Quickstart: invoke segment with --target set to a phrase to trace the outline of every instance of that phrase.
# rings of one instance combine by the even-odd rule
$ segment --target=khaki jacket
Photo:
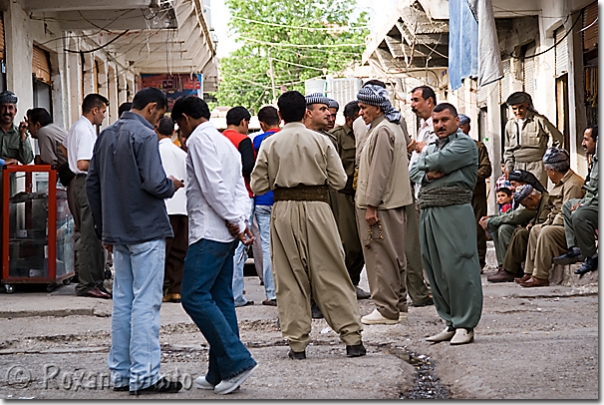
[[[563,203],[571,199],[580,199],[585,195],[585,190],[582,188],[584,180],[571,169],[569,169],[562,179],[549,191],[550,197],[550,201],[553,206],[547,220],[543,223],[546,225],[564,225],[564,220],[562,210]]]
[[[369,205],[382,210],[393,209],[413,204],[411,185],[408,170],[408,162],[405,137],[400,125],[389,122],[383,115],[372,122],[365,146],[361,154],[359,166],[358,181],[356,199],[356,205],[360,208],[365,208]]]
[[[337,139],[337,148],[345,171],[347,176],[347,183],[344,189],[339,192],[341,192],[354,195],[355,191],[352,186],[355,168],[356,150],[355,135],[352,129],[346,124],[343,125],[336,128],[329,132]]]

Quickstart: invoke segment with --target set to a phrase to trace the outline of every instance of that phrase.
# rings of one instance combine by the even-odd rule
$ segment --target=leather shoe
[[[514,278],[514,281],[518,284],[520,284],[529,280],[532,276],[531,274],[525,274],[520,278]]]
[[[575,270],[575,272],[573,273],[580,275],[580,278],[588,272],[597,270],[598,268],[598,256],[597,252],[594,256],[586,258],[584,262],[579,269]]]
[[[85,296],[95,298],[107,299],[111,299],[111,295],[101,291],[98,287],[95,287],[89,290],[84,294],[81,296]]]
[[[369,292],[365,291],[359,287],[355,285],[355,289],[356,295],[357,300],[368,299],[372,296],[371,295]]]
[[[549,280],[545,280],[537,278],[533,276],[532,276],[526,281],[519,284],[523,287],[534,287],[549,286]]]
[[[113,391],[118,392],[124,392],[129,391],[129,386],[127,385],[123,386],[115,386],[113,387]]]
[[[455,334],[451,340],[450,343],[452,345],[458,345],[465,344],[473,342],[474,338],[474,334],[473,330],[469,330],[462,328],[457,328]]]
[[[583,260],[579,247],[572,247],[567,253],[553,258],[553,263],[560,265],[566,265],[573,264],[579,262]]]
[[[262,305],[273,306],[277,306],[277,300],[275,299],[267,299],[262,301]]]
[[[362,341],[360,344],[354,345],[347,345],[346,348],[346,353],[348,357],[360,357],[366,355],[366,349],[363,344]]]
[[[315,302],[313,302],[311,306],[311,313],[312,319],[320,319],[324,318],[324,316],[319,308]]]
[[[181,301],[181,295],[177,293],[173,293],[171,294],[167,294],[163,297],[162,302],[167,302],[180,303]]]
[[[510,282],[514,281],[514,277],[515,278],[513,273],[509,272],[502,267],[499,267],[499,269],[497,273],[493,275],[487,277],[487,281],[490,282],[494,283],[505,282]]]
[[[175,381],[170,381],[163,377],[161,377],[156,383],[149,386],[145,388],[137,390],[130,390],[130,395],[137,395],[163,393],[176,393],[181,390],[182,386],[181,382]]]
[[[288,355],[289,359],[296,360],[302,360],[306,359],[306,356],[305,351],[300,352],[296,352],[290,349],[288,353]]]
[[[426,341],[430,342],[439,343],[437,342],[447,341],[451,340],[455,334],[455,329],[447,327],[446,329],[441,332],[435,335],[426,338]]]
[[[248,300],[247,299],[246,303],[239,305],[235,305],[235,307],[243,307],[247,306],[254,305],[254,301]]]
[[[422,307],[427,306],[434,305],[434,302],[432,298],[428,297],[424,302],[417,304],[413,303],[412,306],[415,307]]]

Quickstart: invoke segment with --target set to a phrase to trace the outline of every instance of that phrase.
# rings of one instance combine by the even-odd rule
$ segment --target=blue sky
[[[219,42],[217,48],[217,54],[219,58],[226,56],[231,52],[237,48],[234,36],[229,35],[228,26],[230,15],[228,8],[224,5],[224,0],[211,0],[212,24],[218,37]],[[388,14],[383,11],[393,8],[397,4],[398,0],[357,0],[357,11],[365,11],[369,14],[370,20],[370,28],[377,27]],[[283,0],[286,1],[293,1],[291,0]]]

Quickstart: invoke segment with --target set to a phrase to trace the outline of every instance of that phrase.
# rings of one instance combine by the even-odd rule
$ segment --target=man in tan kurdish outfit
[[[285,124],[284,128],[264,141],[251,176],[251,188],[255,194],[260,195],[270,190],[274,192],[274,203],[271,219],[271,254],[282,335],[288,340],[290,348],[289,357],[293,359],[304,359],[311,329],[311,293],[329,325],[346,344],[347,355],[351,357],[363,356],[366,352],[361,337],[362,328],[354,288],[345,266],[344,255],[334,216],[328,204],[328,186],[338,190],[346,185],[346,175],[334,146],[325,136],[305,128],[302,122],[306,108],[306,101],[303,95],[295,91],[288,91],[280,96],[278,101],[279,113]]]
[[[529,235],[523,278],[513,279],[523,287],[537,287],[549,285],[549,272],[552,266],[553,259],[566,251],[566,241],[564,227],[564,219],[562,209],[563,203],[574,198],[582,198],[585,192],[583,188],[583,179],[570,168],[570,156],[566,150],[558,148],[548,148],[542,160],[548,177],[555,186],[549,191],[550,201],[553,206],[549,215],[544,223],[533,226]]]
[[[370,85],[362,88],[357,96],[361,113],[366,123],[371,125],[365,146],[360,158],[356,198],[357,212],[357,221],[361,238],[372,299],[377,307],[372,313],[361,318],[361,322],[367,324],[395,324],[405,319],[408,311],[407,302],[405,243],[405,208],[413,203],[411,187],[408,171],[408,163],[405,138],[399,123],[401,118],[400,112],[392,107],[386,90],[380,86]]]

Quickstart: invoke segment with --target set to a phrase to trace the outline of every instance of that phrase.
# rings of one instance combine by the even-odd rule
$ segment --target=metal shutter
[[[51,73],[49,59],[47,53],[39,47],[35,46],[33,47],[32,68],[32,72],[37,80],[50,84],[51,84]]]
[[[511,60],[510,59],[502,61],[503,77],[500,81],[500,104],[503,104],[507,98],[510,94],[510,86],[511,74],[510,72]]]
[[[584,52],[589,51],[597,47],[598,43],[598,21],[596,21],[598,17],[598,2],[594,2],[589,6],[584,9],[583,16],[583,28],[585,29],[583,32],[583,42]],[[589,26],[586,30],[585,28]]]
[[[535,58],[531,56],[536,53],[534,44],[527,49],[525,56],[526,57],[523,61],[523,90],[534,98],[535,68]]]
[[[4,34],[3,15],[3,13],[0,13],[0,60],[4,60],[4,51],[5,47]]]
[[[563,26],[555,31],[555,41],[556,45],[555,50],[555,63],[556,77],[559,77],[568,72],[569,68],[568,45],[568,36],[566,31]]]

